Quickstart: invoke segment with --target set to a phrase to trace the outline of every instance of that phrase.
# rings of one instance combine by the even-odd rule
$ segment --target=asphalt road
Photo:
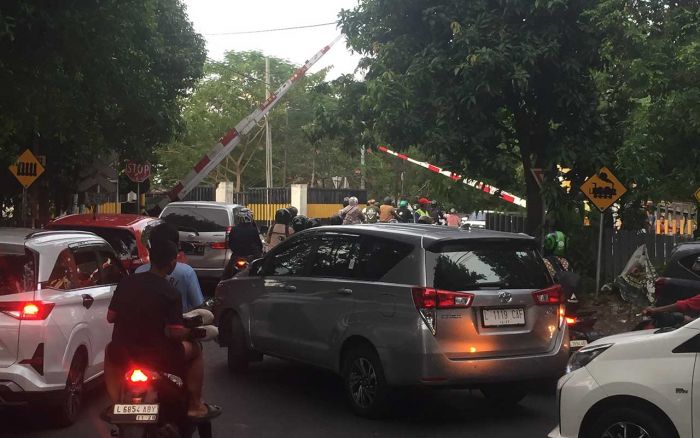
[[[215,437],[424,437],[435,436],[444,437],[533,438],[544,437],[554,426],[555,400],[551,389],[528,395],[518,406],[506,409],[490,406],[476,390],[471,393],[467,390],[403,391],[396,397],[388,417],[383,420],[366,420],[355,416],[345,407],[340,380],[331,373],[306,366],[268,358],[262,363],[253,365],[247,375],[235,378],[227,371],[225,351],[210,343],[206,350],[206,371],[205,396],[207,400],[223,407],[225,413],[214,422]],[[109,437],[109,427],[99,419],[98,412],[108,404],[104,390],[100,388],[92,392],[86,399],[86,408],[78,422],[68,429],[53,429],[47,420],[25,409],[0,410],[0,436],[53,438],[62,437]]]

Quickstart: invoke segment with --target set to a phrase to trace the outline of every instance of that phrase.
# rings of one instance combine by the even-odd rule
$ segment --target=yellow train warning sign
[[[40,163],[34,154],[27,148],[19,157],[14,164],[9,166],[10,171],[25,188],[29,187],[45,170],[44,166]]]
[[[700,203],[700,188],[699,188],[695,191],[694,195],[695,199]]]
[[[581,190],[588,198],[601,212],[604,211],[619,199],[627,190],[626,188],[607,167],[603,167],[597,173],[586,180],[581,186]]]

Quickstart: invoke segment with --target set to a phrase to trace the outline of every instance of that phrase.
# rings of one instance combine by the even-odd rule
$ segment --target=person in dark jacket
[[[237,222],[229,234],[228,245],[232,253],[231,257],[224,274],[224,278],[229,278],[233,275],[234,263],[238,260],[243,259],[251,261],[262,257],[262,241],[258,230],[253,222],[250,210],[244,208],[240,210],[237,216]]]

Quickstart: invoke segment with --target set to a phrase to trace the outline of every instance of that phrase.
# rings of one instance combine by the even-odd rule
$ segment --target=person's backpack
[[[365,212],[365,216],[367,224],[368,223],[375,223],[378,221],[379,217],[379,211],[375,208],[367,208]]]

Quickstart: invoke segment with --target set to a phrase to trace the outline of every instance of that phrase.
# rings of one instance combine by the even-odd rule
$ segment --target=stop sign
[[[131,181],[139,183],[143,182],[150,177],[151,166],[149,162],[141,163],[137,163],[133,161],[128,161],[125,172],[127,176]]]

